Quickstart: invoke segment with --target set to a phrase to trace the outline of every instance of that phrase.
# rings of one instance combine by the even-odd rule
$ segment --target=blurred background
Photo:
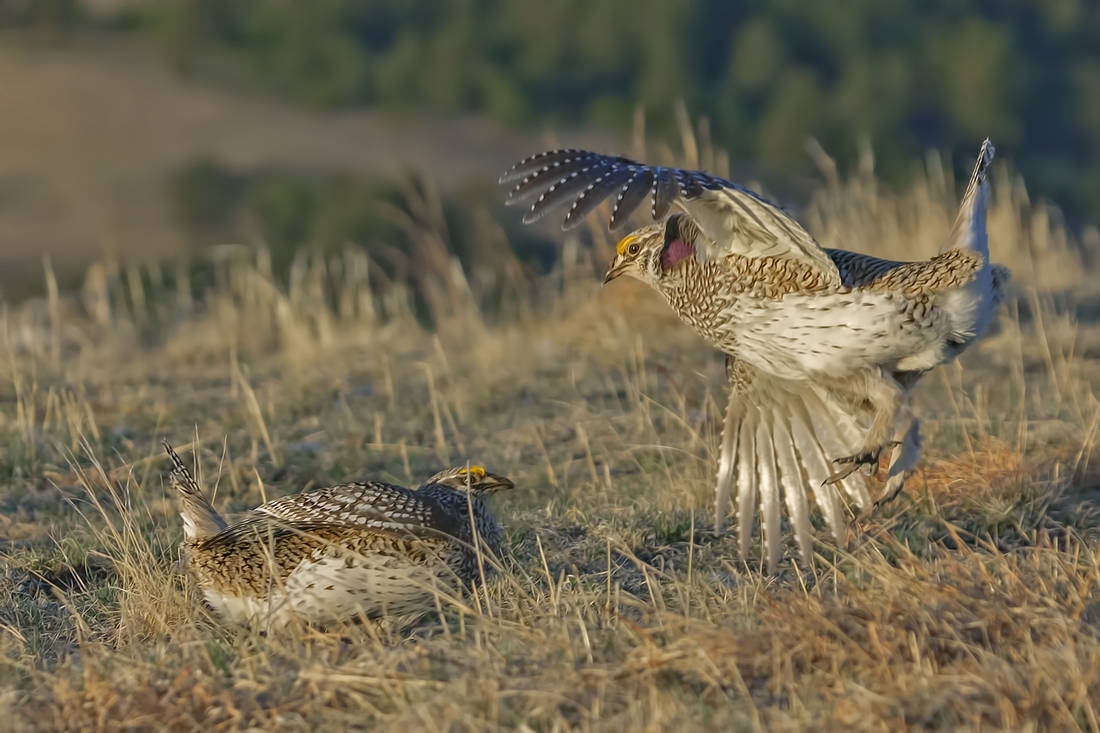
[[[79,286],[90,260],[116,261],[118,268],[164,260],[202,260],[215,245],[265,243],[275,272],[286,274],[296,251],[337,252],[351,243],[363,248],[391,278],[407,267],[409,190],[440,199],[449,249],[465,262],[478,256],[492,221],[500,222],[522,266],[536,272],[551,267],[561,237],[549,228],[522,230],[517,211],[502,216],[495,179],[514,159],[559,142],[631,154],[647,138],[652,158],[664,141],[678,149],[686,118],[733,177],[759,186],[799,212],[828,176],[806,145],[813,137],[844,172],[873,157],[874,176],[891,190],[907,190],[933,153],[955,177],[963,177],[983,137],[992,136],[1011,176],[1023,175],[1031,199],[1056,203],[1070,237],[1092,242],[1100,209],[1100,7],[1084,0],[859,0],[843,3],[800,0],[600,0],[310,0],[0,0],[0,286],[8,303],[44,292],[43,253],[64,288]]]

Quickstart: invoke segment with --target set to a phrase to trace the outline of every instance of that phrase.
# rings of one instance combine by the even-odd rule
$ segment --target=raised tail
[[[992,143],[987,139],[983,144],[967,188],[963,196],[955,223],[940,250],[941,254],[955,250],[979,253],[982,258],[981,268],[964,288],[949,290],[939,295],[937,304],[951,319],[951,333],[946,345],[941,362],[953,360],[987,331],[997,307],[1003,298],[1011,275],[1007,267],[991,263],[986,224],[986,208],[988,193],[987,173],[995,152]]]
[[[971,177],[962,199],[957,217],[949,234],[940,249],[940,254],[953,250],[973,251],[980,253],[987,262],[989,257],[988,241],[986,229],[986,202],[988,195],[987,173],[995,154],[995,149],[988,137],[983,143]]]
[[[824,390],[808,382],[783,380],[757,372],[743,362],[730,360],[728,364],[731,392],[721,443],[716,498],[716,527],[721,529],[728,512],[731,489],[736,488],[740,551],[743,558],[748,556],[757,504],[761,511],[768,571],[775,572],[781,555],[781,493],[804,566],[812,565],[813,542],[808,491],[812,494],[838,546],[845,545],[846,525],[839,486],[846,498],[862,509],[871,507],[871,500],[862,476],[856,472],[833,485],[825,483],[831,474],[830,459],[851,454],[861,445],[864,431],[855,418]]]
[[[179,496],[182,506],[180,514],[183,520],[185,539],[189,541],[209,537],[217,534],[227,527],[227,523],[209,502],[187,467],[168,442],[164,439],[163,445],[171,459],[173,466],[170,476],[170,483]]]

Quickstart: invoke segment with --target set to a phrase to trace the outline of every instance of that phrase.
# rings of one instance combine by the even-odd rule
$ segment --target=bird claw
[[[856,471],[862,468],[867,476],[872,476],[877,471],[880,457],[883,451],[888,448],[900,445],[900,441],[890,441],[885,444],[850,456],[834,459],[833,463],[839,466],[838,470],[826,479],[821,485],[834,484],[846,478]]]

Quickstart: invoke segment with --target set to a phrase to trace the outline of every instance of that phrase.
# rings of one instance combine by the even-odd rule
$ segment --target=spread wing
[[[434,507],[410,490],[382,482],[373,481],[362,483],[352,483],[295,494],[265,503],[255,510],[255,515],[265,515],[288,523],[319,525],[370,530],[392,530],[416,533],[422,530],[427,531],[439,521]]]
[[[698,226],[709,241],[702,244],[709,255],[738,254],[743,256],[790,258],[810,263],[834,282],[839,282],[839,273],[825,252],[803,227],[780,208],[751,191],[727,180],[700,171],[645,165],[624,157],[609,156],[576,149],[562,149],[538,154],[519,162],[500,178],[500,184],[513,183],[506,205],[531,203],[523,223],[533,223],[557,208],[571,204],[561,227],[568,230],[578,225],[585,216],[610,197],[615,196],[609,227],[612,231],[622,226],[630,215],[648,199],[653,219],[660,222],[674,205],[683,210]]]

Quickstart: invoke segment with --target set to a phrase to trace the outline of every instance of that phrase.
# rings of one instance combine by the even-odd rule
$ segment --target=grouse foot
[[[836,483],[846,478],[862,467],[868,476],[872,475],[877,471],[880,457],[885,448],[901,445],[899,441],[890,441],[883,445],[878,446],[853,455],[836,459],[832,462],[840,467],[824,481],[823,485]]]

